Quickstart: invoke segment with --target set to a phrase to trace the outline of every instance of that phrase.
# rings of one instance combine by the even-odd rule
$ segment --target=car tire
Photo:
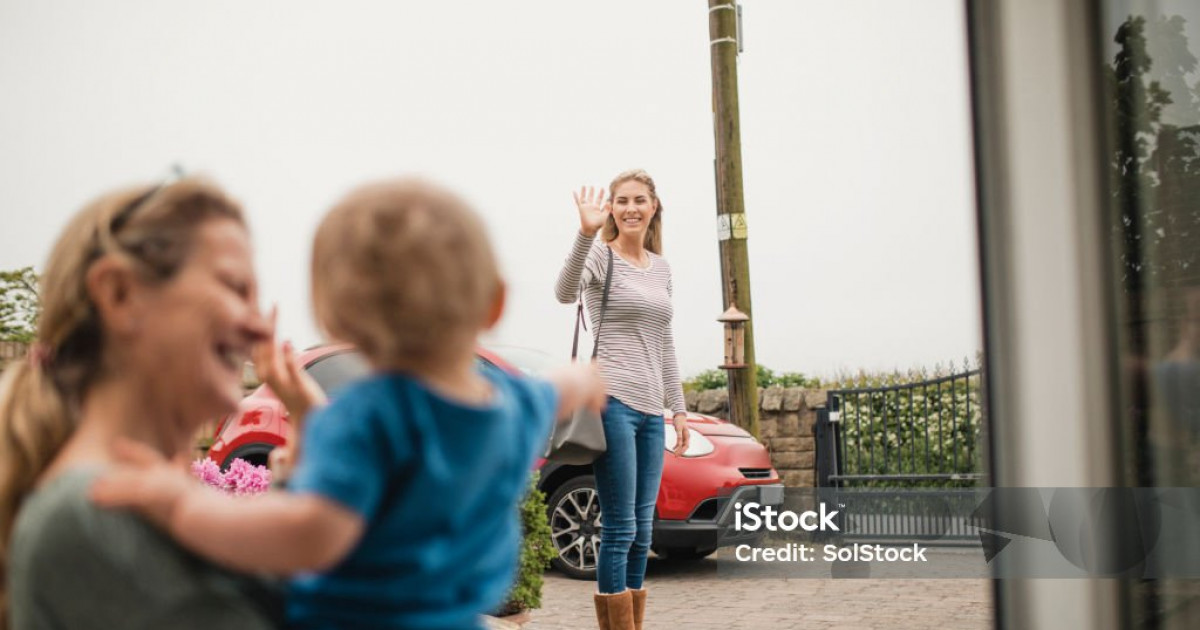
[[[569,480],[557,488],[551,495],[547,505],[552,544],[556,554],[550,564],[569,577],[582,580],[594,580],[596,576],[596,562],[600,545],[600,511],[594,476],[584,475]]]
[[[660,549],[656,549],[655,553],[662,559],[669,562],[681,562],[696,561],[707,557],[715,553],[716,547],[665,547]]]
[[[269,457],[270,453],[275,447],[270,444],[249,444],[238,449],[226,457],[225,461],[219,463],[222,471],[227,471],[235,459],[243,459],[253,465],[269,466]]]

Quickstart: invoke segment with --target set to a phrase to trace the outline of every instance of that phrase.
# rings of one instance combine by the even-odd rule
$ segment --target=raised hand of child
[[[259,378],[270,387],[283,403],[292,417],[293,429],[298,430],[299,425],[313,408],[325,404],[327,397],[315,380],[304,371],[296,360],[294,350],[290,342],[279,345],[276,340],[277,309],[273,308],[270,315],[270,332],[266,339],[255,345],[252,350],[252,359]]]
[[[561,419],[569,417],[578,409],[583,408],[589,409],[599,414],[604,410],[607,400],[606,385],[597,366],[593,363],[576,363],[559,369],[550,375],[548,380],[555,386],[559,394],[559,405],[556,416]]]
[[[115,466],[101,475],[90,488],[90,497],[94,503],[106,507],[123,507],[132,509],[163,529],[168,529],[174,512],[188,493],[204,491],[203,487],[180,466],[167,459],[160,453],[141,443],[121,438],[114,446],[113,451],[117,461]]]
[[[289,480],[294,469],[295,461],[293,450],[289,445],[282,445],[274,448],[270,453],[268,459],[268,467],[272,474],[273,487],[275,482],[284,483]]]

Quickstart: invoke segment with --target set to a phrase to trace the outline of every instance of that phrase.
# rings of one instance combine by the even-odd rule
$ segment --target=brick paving
[[[750,630],[800,629],[809,630],[867,630],[884,627],[888,630],[983,630],[992,628],[991,583],[985,579],[784,579],[780,578],[718,579],[717,563],[711,559],[689,564],[668,563],[651,558],[647,583],[650,593],[645,630]],[[542,609],[533,611],[533,619],[523,630],[583,630],[596,627],[592,598],[594,583],[569,579],[555,571],[547,572]]]

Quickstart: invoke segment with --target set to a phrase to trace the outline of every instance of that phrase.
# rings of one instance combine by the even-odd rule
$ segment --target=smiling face
[[[242,368],[254,343],[265,338],[269,329],[257,306],[257,289],[248,234],[241,223],[227,218],[208,219],[196,228],[188,257],[176,275],[163,284],[139,286],[130,311],[132,324],[117,342],[127,345],[127,365],[150,390],[145,394],[166,408],[172,417],[189,422],[215,418],[235,410],[242,397]]]
[[[619,234],[638,237],[644,239],[648,227],[658,208],[657,200],[647,184],[631,179],[616,184],[612,192],[612,216]]]

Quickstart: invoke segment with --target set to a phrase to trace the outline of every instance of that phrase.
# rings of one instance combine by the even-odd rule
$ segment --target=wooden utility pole
[[[738,31],[738,8],[734,0],[708,0],[716,161],[715,159],[719,246],[722,272],[723,310],[734,304],[742,313],[752,317],[746,219],[743,192],[739,121],[737,58],[739,50]],[[731,421],[759,438],[756,368],[751,319],[745,323],[745,363],[747,367],[727,370]]]

